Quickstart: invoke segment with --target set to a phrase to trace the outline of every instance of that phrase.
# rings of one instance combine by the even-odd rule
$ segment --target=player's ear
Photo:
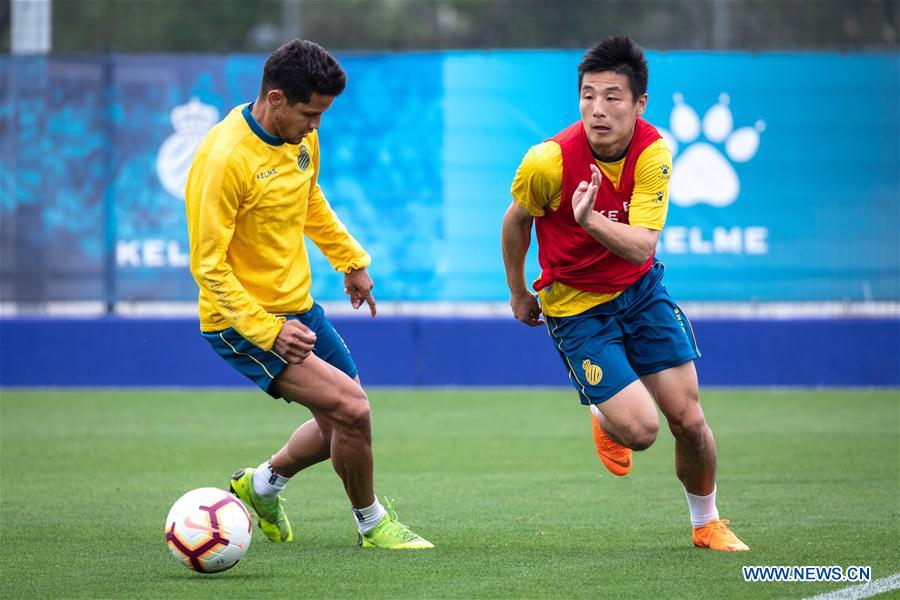
[[[286,103],[286,99],[283,93],[280,89],[272,89],[267,92],[266,98],[271,106],[276,107],[282,106],[280,104]]]
[[[639,99],[638,97],[637,106],[637,116],[641,116],[645,111],[648,99],[648,95],[644,92]]]

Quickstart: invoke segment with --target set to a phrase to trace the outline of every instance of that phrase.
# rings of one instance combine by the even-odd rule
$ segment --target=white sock
[[[695,495],[690,493],[685,489],[685,494],[688,502],[691,518],[692,526],[696,528],[705,525],[710,521],[719,519],[719,514],[716,505],[716,487],[714,486],[712,493],[706,496]]]
[[[351,507],[356,519],[360,533],[365,533],[373,528],[385,517],[387,513],[385,509],[376,498],[375,502],[370,506],[362,509]]]
[[[253,486],[255,491],[260,497],[267,498],[273,498],[283,489],[290,479],[290,477],[285,477],[274,471],[269,461],[265,461],[254,471],[253,478]]]

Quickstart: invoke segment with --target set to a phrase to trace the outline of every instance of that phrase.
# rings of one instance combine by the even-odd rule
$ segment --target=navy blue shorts
[[[548,331],[566,366],[570,381],[579,393],[582,404],[599,404],[613,396],[638,378],[686,363],[701,356],[688,318],[670,296],[662,282],[664,266],[657,262],[647,274],[613,300],[599,305],[580,314],[566,317],[546,317]]]
[[[270,391],[271,382],[285,369],[288,363],[273,350],[266,351],[247,340],[231,327],[221,331],[200,333],[211,344],[214,350],[239,372],[254,382],[264,391],[275,397],[281,397]],[[297,320],[313,331],[317,337],[313,352],[316,356],[342,371],[352,378],[356,377],[358,372],[355,364],[345,343],[326,316],[321,306],[315,302],[310,310],[301,314],[282,315],[289,320]]]

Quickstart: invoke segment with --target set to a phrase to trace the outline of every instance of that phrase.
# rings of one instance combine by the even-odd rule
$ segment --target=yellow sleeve
[[[562,153],[559,145],[553,141],[547,141],[530,148],[523,159],[516,173],[511,189],[511,193],[515,202],[536,217],[543,216],[548,205],[553,211],[559,206],[561,199],[562,169]]]
[[[366,267],[371,263],[371,257],[348,231],[328,203],[318,183],[318,176],[320,163],[318,138],[317,134],[311,134],[311,140],[313,165],[315,170],[308,206],[304,232],[322,252],[336,271],[347,273],[351,270]]]
[[[635,185],[629,207],[629,224],[655,230],[662,230],[666,220],[668,205],[668,184],[671,173],[672,159],[670,151],[661,138],[644,150],[638,159],[635,168]]]
[[[237,278],[227,260],[227,251],[234,233],[236,215],[245,193],[242,175],[250,171],[232,155],[216,157],[214,149],[203,164],[192,167],[187,188],[188,217],[190,234],[190,265],[192,274],[201,289],[235,330],[248,340],[264,350],[270,350],[281,329],[283,319],[270,314],[249,294]]]

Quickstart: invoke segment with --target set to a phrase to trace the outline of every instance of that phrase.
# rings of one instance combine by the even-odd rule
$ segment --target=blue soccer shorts
[[[613,300],[599,305],[580,314],[566,317],[546,317],[548,331],[564,362],[571,382],[579,394],[582,405],[597,404],[606,401],[638,378],[686,363],[701,356],[690,322],[681,309],[669,295],[662,281],[665,266],[657,262],[647,274]]]
[[[270,390],[272,382],[287,366],[287,361],[277,354],[274,350],[266,351],[247,340],[231,327],[221,331],[200,333],[211,344],[214,350],[239,372],[254,382],[264,391],[275,398],[280,397]],[[315,302],[310,310],[301,314],[282,315],[289,320],[297,320],[315,333],[317,337],[313,352],[316,356],[342,371],[352,378],[356,377],[358,372],[355,364],[345,343],[326,316],[321,306]]]

